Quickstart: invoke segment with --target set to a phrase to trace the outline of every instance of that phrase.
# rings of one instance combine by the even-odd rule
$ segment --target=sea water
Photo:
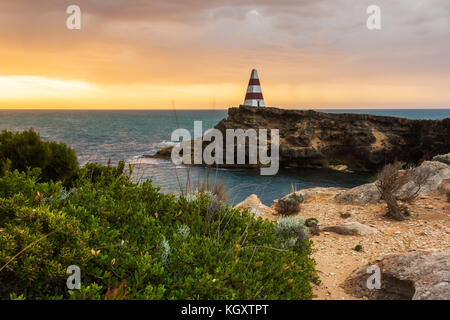
[[[121,111],[67,110],[0,110],[0,129],[20,131],[32,128],[39,133],[42,139],[64,142],[76,151],[81,165],[91,161],[106,164],[110,161],[114,164],[121,160],[135,163],[141,155],[153,154],[159,149],[173,144],[170,140],[171,132],[179,127],[193,130],[194,121],[203,121],[204,130],[211,128],[228,115],[226,110],[182,110],[170,111],[153,110],[145,111],[125,110]],[[261,176],[258,170],[241,170],[211,169],[192,167],[176,166],[169,161],[161,159],[140,160],[134,171],[135,178],[141,180],[151,179],[154,186],[160,186],[162,191],[177,194],[188,189],[192,190],[198,181],[219,181],[227,186],[229,193],[229,203],[238,203],[251,194],[257,194],[264,203],[270,205],[274,199],[278,199],[290,191],[292,187],[299,189],[320,186],[352,187],[371,181],[373,177],[367,174],[338,172],[329,170],[307,169],[281,169],[276,176]],[[450,109],[438,109],[402,110],[318,110],[322,111],[344,113],[362,113],[420,119],[441,119],[450,117]]]

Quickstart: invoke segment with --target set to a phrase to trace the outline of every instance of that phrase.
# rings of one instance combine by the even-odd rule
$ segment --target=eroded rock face
[[[335,199],[338,203],[357,204],[377,203],[377,202],[381,201],[380,193],[376,187],[375,183],[366,184],[350,189],[346,190],[336,195]]]
[[[450,152],[450,118],[442,120],[415,120],[392,117],[356,114],[335,114],[311,111],[287,110],[272,108],[256,108],[241,106],[237,108],[229,108],[228,117],[220,122],[216,128],[223,132],[227,129],[267,128],[280,130],[280,166],[311,167],[329,167],[345,165],[351,169],[362,171],[377,171],[385,164],[396,160],[411,163],[417,163],[423,160],[430,160],[433,156]]]
[[[441,252],[427,251],[419,251],[407,254],[394,254],[385,256],[373,264],[377,265],[380,269],[381,273],[381,289],[367,289],[367,278],[372,275],[367,273],[367,266],[354,271],[350,277],[342,285],[345,290],[357,297],[367,297],[370,299],[382,299],[446,300],[450,299],[450,251]]]
[[[450,165],[441,162],[435,161],[424,161],[420,166],[415,169],[419,171],[426,170],[430,171],[430,175],[425,184],[421,186],[420,194],[428,194],[433,193],[438,191],[439,186],[443,180],[450,179]],[[418,187],[412,182],[404,186],[403,190],[401,190],[400,195],[401,196],[403,192],[408,192],[408,190],[414,190]]]
[[[438,192],[445,193],[449,183],[445,182],[450,180],[450,166],[444,163],[436,161],[424,161],[420,166],[414,169],[420,171],[429,171],[430,175],[425,183],[422,185],[418,194],[423,195]],[[335,196],[335,200],[340,203],[353,204],[359,204],[376,203],[381,201],[380,194],[374,181],[374,183],[365,184],[354,188],[342,191]],[[412,181],[404,186],[398,195],[401,197],[408,193],[411,194],[418,188]]]
[[[329,168],[337,170],[346,170],[375,172],[382,168],[386,163],[391,163],[396,160],[408,163],[418,163],[424,160],[430,160],[434,156],[450,152],[450,118],[442,120],[418,120],[381,116],[358,114],[336,114],[312,111],[288,110],[273,108],[258,108],[246,106],[228,109],[228,117],[217,124],[215,128],[221,131],[225,140],[227,129],[279,129],[280,137],[280,167],[300,167]],[[170,158],[172,146],[159,150],[155,155],[147,157]],[[248,164],[242,165],[226,164],[225,158],[221,167],[242,167],[255,168],[261,166]],[[210,143],[204,141],[203,149]]]
[[[438,187],[438,191],[443,194],[447,194],[445,193],[450,192],[450,179],[445,179],[440,183]]]
[[[287,195],[283,198],[290,197],[294,194],[303,198],[303,202],[309,199],[314,196],[320,195],[324,195],[329,194],[334,195],[339,194],[339,193],[344,191],[344,189],[333,187],[315,187],[313,188],[303,189]]]
[[[362,224],[358,222],[353,222],[349,221],[351,222],[346,222],[340,225],[332,226],[325,227],[320,230],[325,231],[337,233],[343,235],[356,235],[363,236],[365,235],[378,233],[378,230],[372,227],[367,226]]]
[[[450,153],[449,153],[442,155],[438,155],[432,158],[434,159],[431,160],[435,161],[438,161],[444,163],[448,165],[450,165]]]
[[[247,209],[249,212],[254,214],[258,216],[261,215],[265,215],[267,214],[272,215],[275,213],[273,209],[263,204],[259,198],[254,194],[252,194],[243,201],[235,206],[235,208],[240,209]]]

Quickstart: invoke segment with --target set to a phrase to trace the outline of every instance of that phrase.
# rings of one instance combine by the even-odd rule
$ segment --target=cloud
[[[450,34],[450,3],[446,0],[376,0],[382,11],[382,30],[373,32],[366,29],[366,8],[373,0],[259,0],[77,0],[24,0],[18,1],[0,0],[0,76],[27,75],[95,83],[101,85],[145,84],[157,87],[162,86],[203,85],[213,83],[220,85],[245,85],[249,70],[254,67],[260,68],[262,75],[271,86],[276,84],[286,88],[303,84],[327,87],[336,83],[375,85],[398,87],[405,86],[436,92],[450,83],[450,45],[448,41]],[[70,31],[65,26],[67,5],[78,3],[82,10],[82,30]]]

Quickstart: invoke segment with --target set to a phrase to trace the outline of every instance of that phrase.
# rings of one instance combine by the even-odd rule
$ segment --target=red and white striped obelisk
[[[251,75],[246,95],[244,103],[244,105],[248,106],[261,107],[265,107],[263,96],[257,71],[256,69],[252,69]]]

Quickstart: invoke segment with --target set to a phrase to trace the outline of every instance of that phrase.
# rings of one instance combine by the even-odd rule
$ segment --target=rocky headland
[[[387,164],[397,161],[418,165],[417,172],[430,172],[415,201],[404,204],[409,216],[403,221],[396,221],[386,216],[387,206],[381,197],[375,182],[349,189],[335,188],[315,188],[296,191],[281,199],[293,197],[302,201],[293,217],[300,216],[318,221],[315,227],[319,231],[310,234],[314,244],[314,254],[321,281],[315,288],[316,299],[450,299],[450,153],[450,118],[442,120],[418,120],[359,114],[335,114],[312,111],[284,110],[273,108],[240,107],[228,109],[228,116],[214,127],[224,133],[228,129],[280,129],[280,167],[306,167],[373,172],[377,172]],[[246,210],[258,217],[275,221],[280,219],[276,209],[278,200],[271,206],[264,205],[255,194],[234,207]],[[367,288],[368,266],[378,266],[381,271],[381,288],[373,290]],[[172,147],[158,151],[153,157],[170,158]],[[407,192],[410,184],[398,192]]]
[[[424,160],[431,160],[434,156],[450,152],[450,118],[442,120],[417,120],[392,117],[361,114],[337,114],[312,111],[288,110],[273,108],[259,108],[244,106],[228,109],[228,117],[219,122],[215,127],[222,132],[224,136],[227,129],[279,129],[280,139],[280,167],[310,167],[373,172],[378,170],[386,164],[396,160],[411,163],[419,163]],[[159,150],[155,155],[144,157],[155,157],[170,158],[172,147]]]
[[[283,197],[288,198],[295,194],[297,199],[302,199],[298,212],[292,217],[299,216],[317,219],[320,233],[311,236],[314,244],[314,255],[322,283],[315,286],[316,299],[431,299],[450,300],[450,201],[449,197],[450,187],[450,154],[435,157],[435,161],[425,161],[417,169],[422,170],[429,170],[431,174],[421,190],[419,196],[414,202],[406,204],[410,215],[405,221],[397,221],[386,217],[387,206],[381,199],[374,182],[351,189],[329,188],[315,188],[296,191]],[[256,195],[252,195],[235,207],[247,210],[262,218],[277,221],[280,217],[277,212],[275,204],[269,207],[261,203]],[[381,289],[367,289],[367,267],[377,265],[381,271]]]

